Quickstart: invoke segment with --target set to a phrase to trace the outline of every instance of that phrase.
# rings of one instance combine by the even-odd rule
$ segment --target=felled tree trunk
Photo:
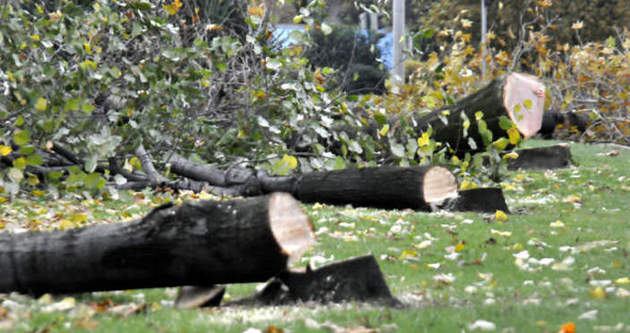
[[[297,258],[315,242],[312,224],[295,199],[283,192],[267,196],[224,202],[204,201],[184,203],[180,206],[167,205],[157,208],[142,219],[132,222],[93,226],[62,231],[13,234],[5,233],[0,236],[0,292],[45,293],[66,293],[189,285],[205,286],[221,283],[262,282],[284,271],[288,260]]]
[[[439,142],[448,143],[458,156],[468,152],[472,153],[485,151],[483,140],[479,133],[475,114],[480,110],[483,114],[483,119],[486,123],[495,140],[502,136],[507,136],[506,131],[500,127],[499,122],[501,116],[506,116],[514,122],[522,137],[526,139],[536,134],[541,127],[543,114],[545,87],[535,76],[519,73],[511,73],[505,77],[495,80],[485,87],[450,106],[434,111],[427,115],[417,119],[416,131],[420,134],[427,130],[430,125],[432,129],[432,138]],[[464,120],[462,114],[466,115],[470,122],[470,126],[467,130],[469,136],[464,138]]]
[[[217,190],[219,194],[226,193],[237,195],[251,195],[248,189],[256,189],[262,193],[283,192],[290,193],[302,202],[314,203],[316,202],[343,205],[349,204],[357,206],[391,209],[408,209],[429,210],[440,205],[444,200],[457,195],[457,180],[448,169],[436,166],[428,167],[395,167],[389,166],[369,168],[315,172],[296,175],[273,177],[262,171],[245,176],[245,172],[237,172],[243,176],[238,177],[222,172],[211,167],[193,163],[177,156],[171,160],[172,170],[185,176],[212,184],[206,189]]]
[[[358,206],[392,209],[403,209],[408,208],[428,211],[438,206],[446,199],[457,195],[457,180],[447,168],[434,166],[432,167],[388,167],[336,170],[337,171],[307,173],[299,177],[294,190],[294,195],[301,201],[327,203],[341,205],[350,204]]]

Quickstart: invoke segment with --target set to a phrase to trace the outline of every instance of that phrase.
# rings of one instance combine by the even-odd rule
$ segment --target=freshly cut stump
[[[440,205],[444,200],[456,196],[458,184],[454,175],[447,169],[439,166],[421,167],[386,167],[336,170],[332,171],[307,173],[297,180],[295,195],[302,202],[317,202],[338,205],[350,204],[356,206],[390,209],[403,209],[407,208],[428,211]]]
[[[288,261],[296,259],[315,243],[313,226],[299,204],[290,194],[275,193],[270,195],[231,201],[208,201],[188,202],[179,206],[165,205],[155,209],[142,219],[131,222],[92,226],[61,231],[13,234],[7,233],[0,234],[0,292],[43,293],[67,293],[190,285],[203,286],[232,283],[263,282],[286,270]]]

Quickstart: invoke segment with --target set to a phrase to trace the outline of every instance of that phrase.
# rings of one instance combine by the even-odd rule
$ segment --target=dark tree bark
[[[284,271],[288,260],[297,258],[314,243],[314,235],[310,221],[295,199],[283,192],[267,196],[224,202],[204,201],[184,203],[180,206],[166,205],[155,209],[143,219],[132,222],[93,226],[62,231],[14,234],[6,233],[0,235],[0,292],[45,293],[66,293],[189,285],[204,286],[222,283],[262,282]]]
[[[541,169],[556,169],[569,167],[572,163],[572,157],[569,145],[565,144],[558,144],[558,145],[542,147],[523,149],[517,150],[518,158],[514,159],[508,160],[508,169],[513,170],[522,169],[526,170]]]
[[[294,186],[295,190],[294,194],[301,202],[319,202],[340,205],[351,204],[355,206],[360,206],[391,209],[403,209],[408,208],[429,211],[435,208],[448,198],[456,196],[457,190],[457,180],[447,168],[433,166],[435,167],[386,167],[340,170],[325,172],[315,172],[302,175],[298,178]]]
[[[360,206],[391,209],[400,208],[409,208],[421,210],[430,210],[441,204],[445,199],[456,195],[457,183],[451,172],[441,167],[384,167],[315,172],[297,175],[273,177],[261,170],[256,173],[238,172],[241,176],[230,176],[230,170],[226,175],[224,184],[233,184],[225,187],[211,185],[212,179],[223,179],[215,177],[222,171],[206,166],[197,164],[176,156],[170,162],[179,165],[173,171],[201,181],[186,181],[186,184],[171,182],[167,186],[191,185],[191,189],[208,190],[221,195],[254,195],[262,193],[283,192],[290,193],[302,202],[317,202],[341,205],[349,204]]]
[[[447,204],[445,205],[447,210],[460,211],[474,211],[488,213],[493,213],[497,210],[501,210],[509,214],[509,209],[507,205],[501,188],[476,188],[478,189],[463,190],[459,192],[457,197]]]
[[[429,125],[432,129],[432,138],[439,142],[448,143],[458,156],[467,152],[474,153],[486,150],[479,132],[475,116],[478,111],[483,112],[483,119],[492,133],[494,139],[507,135],[505,130],[500,127],[499,122],[501,116],[506,116],[514,122],[522,137],[526,139],[536,134],[541,127],[544,103],[544,85],[533,76],[519,73],[512,73],[501,78],[495,80],[485,87],[450,106],[434,111],[427,115],[417,119],[416,131],[420,134],[428,129]],[[464,130],[462,114],[466,115],[470,122],[470,126],[467,130],[468,137],[463,137]],[[524,105],[527,99],[533,104],[528,108]],[[470,143],[469,138],[473,140],[474,144]]]
[[[386,283],[379,266],[373,255],[367,255],[329,264],[314,270],[307,268],[305,272],[286,271],[268,283],[265,288],[251,297],[227,303],[227,305],[234,304],[238,305],[247,304],[280,305],[301,302],[336,303],[357,301],[375,303],[385,306],[399,307],[403,304],[392,295]]]

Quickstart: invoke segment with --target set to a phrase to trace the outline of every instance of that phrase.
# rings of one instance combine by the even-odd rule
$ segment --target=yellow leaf
[[[85,50],[88,54],[92,54],[91,44],[90,46],[90,44],[86,42],[87,43],[83,43],[83,46]]]
[[[503,231],[492,229],[491,230],[491,234],[504,237],[511,237],[512,232],[507,231]]]
[[[34,186],[38,185],[39,183],[39,178],[37,176],[33,175],[29,176],[27,181],[29,185]]]
[[[463,180],[460,185],[460,190],[463,190],[474,189],[478,187],[478,185],[468,180]]]
[[[46,99],[42,97],[38,99],[35,105],[35,109],[39,111],[44,111],[47,109],[47,105],[48,103]]]
[[[31,39],[38,42],[40,41],[40,36],[37,34],[33,34],[35,35],[31,35],[30,38]]]
[[[3,156],[7,156],[12,153],[12,148],[10,146],[0,145],[0,155]]]
[[[458,243],[455,247],[455,252],[460,252],[464,250],[465,249],[465,245],[462,243]]]
[[[4,203],[5,202],[9,200],[5,197],[0,197],[0,204]]]
[[[622,277],[624,278],[620,278],[616,280],[615,281],[616,284],[626,284],[630,283],[630,278],[626,277]]]
[[[401,259],[412,258],[419,256],[417,255],[419,254],[415,251],[411,250],[403,250],[400,257]]]
[[[385,136],[388,132],[390,127],[389,128],[389,124],[385,124],[379,132],[379,133],[381,136]]]
[[[518,153],[514,152],[510,152],[510,153],[503,155],[503,159],[517,159],[519,157]]]
[[[426,132],[424,132],[421,137],[420,136],[417,140],[418,146],[422,147],[425,146],[429,145],[430,140],[429,138],[429,134]]]
[[[500,210],[496,210],[495,215],[495,220],[500,221],[505,221],[509,218],[508,217],[504,211]]]
[[[295,157],[288,155],[285,154],[282,159],[282,163],[284,163],[288,165],[290,169],[293,169],[297,167],[297,160]]]
[[[481,120],[482,119],[484,115],[483,112],[479,111],[478,111],[475,113],[475,117],[477,121]]]
[[[59,222],[58,227],[60,230],[64,230],[69,229],[75,227],[75,224],[69,220],[65,219],[63,219]]]
[[[75,223],[80,224],[86,221],[87,221],[88,218],[86,214],[78,214],[72,217],[72,221]]]
[[[605,299],[607,296],[605,290],[601,287],[597,287],[595,288],[590,290],[589,293],[590,296],[595,299]]]
[[[45,192],[40,190],[34,190],[30,193],[32,193],[32,195],[39,197],[41,197],[45,195]]]
[[[515,128],[513,127],[509,129],[508,128],[507,132],[509,139],[510,144],[514,145],[518,144],[521,138],[520,139],[520,134],[518,130]]]
[[[175,0],[170,4],[166,5],[162,5],[169,15],[175,15],[179,10],[182,6],[182,4],[180,0]]]
[[[495,147],[500,151],[504,150],[507,146],[509,142],[506,138],[502,137],[492,143],[494,147]]]

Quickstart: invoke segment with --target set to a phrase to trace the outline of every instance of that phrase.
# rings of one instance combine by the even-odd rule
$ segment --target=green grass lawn
[[[557,332],[563,324],[573,322],[579,332],[615,330],[630,331],[630,217],[630,150],[615,146],[570,144],[576,167],[551,171],[516,171],[508,173],[502,185],[512,213],[504,220],[492,214],[462,213],[421,213],[408,210],[394,211],[314,205],[305,205],[318,233],[318,245],[304,257],[320,264],[369,253],[376,256],[392,292],[408,306],[402,309],[392,309],[359,304],[320,306],[309,304],[281,307],[230,307],[196,310],[173,310],[174,288],[74,295],[34,298],[17,295],[0,295],[0,330],[17,331],[189,332],[242,331],[252,328],[272,332],[334,331],[343,328],[370,328],[386,332],[451,332],[470,331],[483,320],[500,332]],[[36,202],[17,200],[0,204],[0,227],[41,229],[72,226],[90,221],[115,221],[140,217],[154,205],[173,199],[167,194],[141,196],[122,193],[120,197],[103,200]],[[226,298],[233,299],[252,293],[257,285],[229,285]],[[554,142],[531,140],[525,146],[550,145]],[[125,316],[123,306],[132,309],[134,304],[143,308]]]

